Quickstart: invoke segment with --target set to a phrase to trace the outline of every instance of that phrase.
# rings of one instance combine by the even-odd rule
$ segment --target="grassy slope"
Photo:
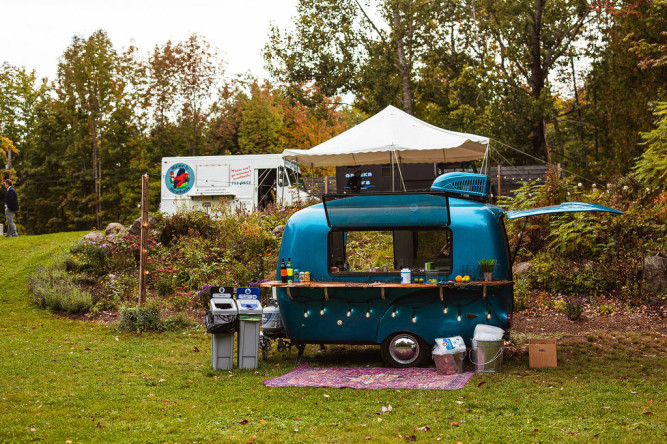
[[[258,371],[240,370],[211,372],[209,338],[203,330],[163,334],[123,335],[104,325],[67,320],[32,306],[26,286],[32,269],[49,261],[50,256],[81,236],[81,232],[0,240],[4,261],[0,299],[0,441],[100,442],[248,442],[256,435],[257,442],[306,441],[359,442],[370,436],[375,441],[403,441],[398,437],[415,435],[418,441],[478,442],[578,440],[608,442],[646,441],[655,442],[667,439],[661,426],[667,422],[665,338],[648,335],[592,334],[585,338],[564,338],[559,347],[558,369],[528,370],[525,356],[504,363],[502,374],[475,375],[463,390],[446,392],[425,391],[265,388],[261,380],[280,375],[293,367],[294,354],[271,352],[268,361],[261,361]],[[377,364],[380,356],[376,349],[330,347],[328,353],[318,354],[310,347],[306,353],[312,365]],[[375,413],[392,404],[393,411],[380,416]],[[430,431],[416,429],[427,425]]]

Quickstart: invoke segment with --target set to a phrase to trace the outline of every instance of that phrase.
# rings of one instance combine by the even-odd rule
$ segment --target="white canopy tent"
[[[420,120],[390,105],[382,111],[348,130],[308,150],[288,149],[283,151],[283,157],[297,161],[301,164],[314,167],[377,164],[386,164],[393,160],[402,163],[443,162],[456,162],[483,159],[489,144],[489,138],[476,135],[445,130]]]
[[[478,135],[449,131],[424,122],[390,105],[382,111],[348,130],[308,150],[288,149],[283,151],[283,156],[287,159],[296,161],[301,165],[313,167],[379,164],[398,164],[405,163],[420,163],[459,162],[483,159],[486,155],[490,139]]]

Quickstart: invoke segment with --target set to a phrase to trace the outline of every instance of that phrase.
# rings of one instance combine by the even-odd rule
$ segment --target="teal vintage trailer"
[[[488,202],[489,182],[484,174],[450,173],[436,178],[429,192],[324,196],[323,203],[296,212],[286,224],[278,260],[278,277],[282,260],[291,261],[293,268],[310,273],[310,282],[267,282],[265,286],[274,287],[287,336],[302,354],[304,344],[380,344],[383,361],[390,366],[403,367],[424,365],[430,357],[430,347],[438,337],[461,336],[469,341],[477,324],[486,324],[510,330],[513,307],[513,288],[510,251],[504,225],[504,219],[562,211],[618,211],[594,204],[568,203],[555,207],[508,213]],[[491,258],[496,264],[490,281],[483,280],[479,262]],[[400,281],[408,269],[410,273],[410,283]]]

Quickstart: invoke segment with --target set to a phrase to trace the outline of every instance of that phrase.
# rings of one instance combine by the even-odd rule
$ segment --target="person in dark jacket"
[[[349,188],[352,193],[358,193],[360,192],[362,188],[362,184],[361,171],[357,170],[352,177],[350,177],[347,183],[347,184]]]
[[[13,220],[15,215],[19,208],[17,194],[15,190],[11,179],[4,179],[4,186],[7,190],[5,198],[5,213],[7,224],[7,233],[4,235],[7,237],[19,237]]]

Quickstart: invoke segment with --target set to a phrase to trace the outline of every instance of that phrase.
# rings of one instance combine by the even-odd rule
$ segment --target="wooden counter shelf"
[[[334,282],[318,281],[287,283],[279,281],[267,281],[260,283],[260,287],[267,288],[277,287],[287,289],[288,296],[293,300],[290,289],[295,288],[323,288],[326,300],[329,300],[327,288],[380,288],[382,299],[385,299],[385,288],[440,288],[440,299],[443,300],[443,289],[448,288],[483,287],[483,297],[486,297],[486,287],[491,286],[511,285],[514,281],[506,280],[498,280],[496,281],[476,281],[464,282],[414,283],[406,284],[395,282]]]

